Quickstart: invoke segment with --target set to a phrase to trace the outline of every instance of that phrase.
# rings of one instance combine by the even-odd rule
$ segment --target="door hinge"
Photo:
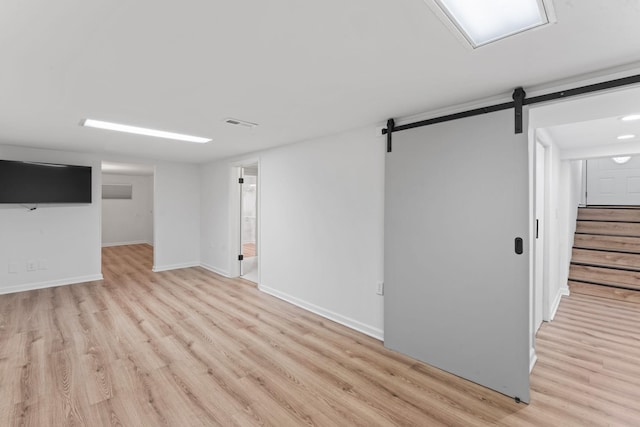
[[[239,178],[238,182],[240,183],[238,184],[243,184],[244,182],[244,178]]]
[[[240,254],[239,256],[238,254],[238,261],[243,261],[244,256],[242,255],[244,254]]]

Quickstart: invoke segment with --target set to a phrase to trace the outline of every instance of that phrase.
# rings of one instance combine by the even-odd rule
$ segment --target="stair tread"
[[[616,236],[595,235],[583,234],[576,234],[574,238],[574,248],[593,249],[615,251],[633,253],[640,253],[640,237]]]
[[[583,206],[579,207],[580,210],[585,209],[640,209],[640,205],[589,205],[587,206]]]
[[[598,221],[588,221],[578,220],[576,226],[576,233],[581,234],[603,235],[616,236],[621,236],[640,237],[640,223],[622,222]]]
[[[594,250],[588,249],[574,248],[572,252],[572,263],[576,263],[615,268],[629,269],[637,271],[640,271],[640,254],[605,251]]]
[[[627,222],[640,222],[640,209],[634,208],[617,208],[613,209],[607,208],[582,208],[578,210],[578,220],[595,221],[604,221]]]
[[[625,288],[640,290],[640,271],[631,271],[602,267],[571,264],[569,271],[569,280],[572,280]]]
[[[616,288],[607,286],[597,285],[573,281],[569,280],[569,285],[570,291],[573,293],[588,295],[637,303],[640,303],[640,291]]]

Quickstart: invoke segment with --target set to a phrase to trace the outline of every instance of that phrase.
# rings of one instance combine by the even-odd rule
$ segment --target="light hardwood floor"
[[[259,425],[288,426],[501,425],[505,426],[640,425],[640,305],[581,294],[563,299],[555,321],[540,328],[537,341],[539,360],[531,377],[532,401],[528,406],[384,348],[380,342],[267,295],[242,280],[228,280],[200,268],[151,273],[151,248],[143,245],[103,249],[104,281],[0,296],[0,425],[53,426],[76,425],[99,426],[246,426]]]
[[[244,243],[242,246],[242,254],[243,254],[245,258],[254,257],[256,256],[256,244],[254,243]]]

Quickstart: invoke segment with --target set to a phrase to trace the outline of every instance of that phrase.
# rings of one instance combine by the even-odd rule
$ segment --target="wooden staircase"
[[[594,288],[593,285],[612,287],[622,290],[640,291],[640,206],[626,206],[622,207],[579,207],[575,238],[569,274],[569,285],[572,290],[577,289]]]

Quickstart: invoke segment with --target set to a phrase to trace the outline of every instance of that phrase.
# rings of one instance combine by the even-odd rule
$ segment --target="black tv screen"
[[[92,167],[83,166],[0,160],[0,203],[10,204],[55,203],[92,203]]]

